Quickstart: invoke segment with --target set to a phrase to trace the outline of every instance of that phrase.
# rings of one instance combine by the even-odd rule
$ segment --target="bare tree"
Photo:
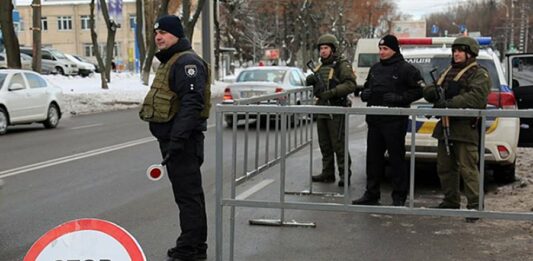
[[[7,65],[10,68],[21,68],[20,51],[20,47],[18,39],[14,29],[13,18],[12,14],[14,6],[13,5],[12,0],[0,0],[0,6],[3,6],[0,10],[0,26],[3,36],[6,51]]]
[[[153,32],[153,25],[158,17],[165,14],[175,14],[179,6],[181,5],[182,11],[182,21],[186,37],[192,41],[193,34],[196,23],[206,1],[204,0],[199,0],[195,1],[196,5],[196,9],[191,17],[191,12],[194,5],[193,1],[189,0],[176,0],[172,1],[168,0],[161,0],[159,1],[145,1],[144,6],[145,13],[144,13],[146,48],[146,53],[141,77],[143,84],[148,85],[148,81],[153,59],[156,49]]]
[[[95,11],[94,13],[95,5],[95,0],[91,0],[90,7],[90,19],[91,37],[93,45],[93,50],[96,57],[98,64],[99,69],[100,67],[101,83],[102,89],[108,89],[108,81],[106,77],[106,73],[104,73],[105,68],[104,63],[100,54],[100,50],[97,39],[97,35],[95,29]]]
[[[41,45],[42,41],[41,40],[41,0],[32,0],[33,18],[33,25],[31,29],[33,33],[32,32],[33,37],[32,60],[32,69],[37,72],[41,73],[42,69]]]

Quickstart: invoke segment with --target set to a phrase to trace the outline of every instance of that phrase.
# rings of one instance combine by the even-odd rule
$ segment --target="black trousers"
[[[190,257],[199,252],[205,252],[207,248],[207,225],[204,194],[203,191],[200,167],[203,162],[204,152],[204,136],[202,132],[192,133],[190,138],[185,141],[184,150],[177,155],[172,155],[166,166],[169,178],[171,182],[175,201],[178,204],[181,233],[176,242],[176,253],[182,257]],[[164,158],[167,153],[168,149],[169,140],[159,140],[160,150]]]
[[[408,119],[397,119],[390,121],[368,124],[367,147],[367,177],[366,194],[370,197],[376,199],[380,199],[380,184],[385,172],[385,152],[388,152],[390,166],[392,171],[391,176],[392,186],[393,190],[391,195],[393,199],[398,199],[405,200],[406,198],[409,186],[409,177],[406,170],[405,157],[405,138]]]

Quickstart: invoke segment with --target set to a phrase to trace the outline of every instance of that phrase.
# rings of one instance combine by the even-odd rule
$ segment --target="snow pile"
[[[138,107],[144,98],[150,87],[143,85],[138,74],[124,73],[112,73],[110,83],[108,83],[108,89],[102,89],[100,75],[98,74],[93,74],[88,77],[83,78],[78,76],[73,77],[69,77],[57,75],[46,75],[44,76],[49,82],[63,89],[63,99],[62,110],[65,114],[65,116],[70,115],[83,114],[132,108]],[[211,87],[212,97],[217,97],[221,96],[227,83],[221,82],[215,82]],[[153,74],[150,78],[150,84],[153,79]]]

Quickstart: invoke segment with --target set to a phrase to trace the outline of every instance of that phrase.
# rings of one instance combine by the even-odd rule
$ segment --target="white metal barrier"
[[[314,114],[339,114],[344,116],[345,140],[345,151],[348,152],[350,115],[405,115],[415,119],[419,115],[431,115],[469,117],[479,117],[481,121],[481,129],[485,129],[487,117],[526,117],[533,118],[533,110],[487,110],[384,108],[367,107],[361,108],[347,108],[309,105],[312,101],[311,89],[307,87],[291,92],[240,100],[233,105],[216,105],[216,259],[222,261],[223,225],[223,207],[230,207],[229,250],[229,259],[233,261],[235,221],[235,207],[280,209],[280,218],[269,220],[250,220],[251,225],[298,226],[314,226],[313,222],[284,221],[284,209],[330,211],[387,214],[421,215],[520,220],[533,220],[533,212],[513,212],[487,211],[483,209],[484,203],[485,153],[480,153],[479,210],[418,208],[414,206],[415,152],[416,132],[411,132],[411,143],[410,176],[409,203],[408,207],[351,205],[349,186],[345,186],[343,195],[312,191],[311,183],[313,151],[312,146],[313,141],[312,120]],[[236,198],[236,186],[279,163],[280,165],[280,196],[279,201],[242,200]],[[309,190],[302,193],[285,192],[286,159],[294,153],[309,146]],[[236,120],[238,114],[246,115],[244,128],[243,161],[242,176],[238,175],[237,159],[238,155],[237,144],[240,139],[237,134],[237,124],[233,124],[231,146],[232,146],[231,161],[225,161],[223,148],[226,141],[223,134],[223,118],[231,114]],[[343,204],[312,202],[287,202],[284,196],[288,193],[305,195],[310,194],[320,194],[344,197]],[[249,114],[254,114],[256,119],[255,168],[248,170],[248,152]],[[264,148],[265,152],[264,163],[260,165],[259,154],[259,143],[260,115],[266,115]],[[276,125],[275,129],[274,154],[270,160],[270,117],[275,117]],[[229,195],[224,194],[224,170],[227,162],[231,163],[230,174]],[[298,105],[289,105],[285,101],[296,97],[311,97]],[[273,99],[277,100],[276,105],[251,105],[259,102]],[[481,131],[480,151],[485,151],[485,132]],[[346,159],[344,169],[345,184],[348,184],[348,162]],[[288,124],[289,119],[298,119],[300,124]],[[416,120],[411,120],[411,130],[416,130]]]

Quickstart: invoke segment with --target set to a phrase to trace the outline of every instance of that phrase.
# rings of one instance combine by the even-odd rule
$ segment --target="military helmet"
[[[321,36],[320,36],[319,40],[318,38],[317,48],[320,49],[320,46],[323,45],[329,45],[333,50],[334,53],[338,48],[339,46],[339,42],[334,34],[325,34]]]
[[[456,46],[466,46],[466,52],[467,52],[474,56],[478,56],[480,47],[478,43],[474,38],[466,36],[462,36],[455,39],[452,45],[452,49]]]

